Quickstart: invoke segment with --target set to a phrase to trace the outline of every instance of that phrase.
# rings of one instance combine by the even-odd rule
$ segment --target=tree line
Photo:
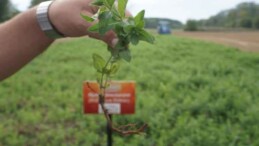
[[[0,23],[5,21],[9,19],[18,13],[19,13],[19,12],[9,0],[0,0]]]
[[[231,28],[244,28],[255,29],[259,29],[259,4],[252,2],[245,2],[237,5],[235,8],[227,10],[222,11],[215,15],[210,17],[209,19],[199,20],[188,20],[186,24],[186,30],[196,30],[200,28],[218,27]]]
[[[12,4],[11,0],[0,0],[0,23],[5,21],[11,18],[17,14],[21,12]],[[31,7],[32,7],[40,3],[40,2],[47,1],[45,0],[31,0],[30,8]]]
[[[19,12],[11,2],[10,0],[0,0],[0,23],[9,19],[15,15],[19,13]],[[172,29],[173,28],[182,28],[183,24],[180,21],[168,19],[154,18],[146,18],[145,20],[146,28],[150,28],[155,29],[157,28],[160,21],[168,21]],[[48,0],[31,0],[30,7],[32,7],[39,4],[40,3]]]

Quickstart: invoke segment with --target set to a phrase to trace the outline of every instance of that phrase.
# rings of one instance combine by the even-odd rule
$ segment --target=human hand
[[[92,16],[98,11],[98,7],[91,6],[91,4],[92,0],[55,0],[50,7],[49,12],[49,16],[52,23],[61,33],[68,37],[78,37],[87,35],[90,37],[102,40],[111,46],[114,46],[116,42],[116,37],[115,33],[111,31],[102,36],[96,33],[92,33],[87,31],[87,29],[93,24],[91,23],[87,23],[80,15],[81,12],[85,15]]]

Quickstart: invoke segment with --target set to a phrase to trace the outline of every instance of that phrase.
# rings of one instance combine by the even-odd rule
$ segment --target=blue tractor
[[[158,33],[161,34],[171,34],[171,31],[170,22],[166,21],[159,21],[158,26]]]

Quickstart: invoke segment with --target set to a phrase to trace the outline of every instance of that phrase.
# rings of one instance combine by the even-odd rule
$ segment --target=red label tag
[[[124,82],[122,81],[113,81],[109,84],[111,85],[106,89],[105,94],[105,106],[109,113],[112,114],[134,114],[135,112],[135,82],[131,81]],[[84,112],[86,114],[96,114],[103,113],[103,112],[100,105],[99,104],[99,97],[98,95],[99,91],[99,87],[97,82],[84,82],[83,87]]]

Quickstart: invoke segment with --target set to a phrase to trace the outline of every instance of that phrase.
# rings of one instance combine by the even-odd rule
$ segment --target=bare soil
[[[174,32],[174,35],[186,37],[188,37],[201,40],[209,41],[226,45],[236,47],[242,50],[246,51],[259,52],[259,31],[249,32],[248,31],[244,32],[243,31],[241,32],[184,32],[180,31],[178,32]]]

